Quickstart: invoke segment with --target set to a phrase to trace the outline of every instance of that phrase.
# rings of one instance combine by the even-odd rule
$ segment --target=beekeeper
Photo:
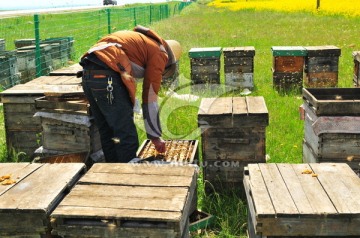
[[[162,138],[162,132],[159,118],[158,93],[160,89],[162,78],[172,77],[176,70],[176,63],[181,54],[181,46],[176,40],[164,40],[154,31],[138,25],[131,31],[118,31],[106,36],[101,39],[82,56],[80,64],[83,68],[82,75],[82,84],[85,95],[89,101],[92,115],[99,130],[102,147],[106,162],[115,162],[126,163],[135,157],[139,145],[137,132],[133,118],[133,108],[135,104],[136,78],[143,78],[142,97],[142,106],[145,128],[148,137],[152,142],[159,153],[165,153],[165,142]]]

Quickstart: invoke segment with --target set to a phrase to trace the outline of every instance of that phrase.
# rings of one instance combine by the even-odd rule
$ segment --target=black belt
[[[120,74],[118,72],[111,70],[83,70],[83,74],[84,76],[97,75],[102,75],[111,76],[120,77]]]

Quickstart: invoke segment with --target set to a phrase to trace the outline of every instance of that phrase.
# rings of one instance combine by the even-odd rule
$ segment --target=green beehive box
[[[274,46],[270,49],[272,49],[273,56],[307,56],[307,51],[304,47],[300,46]]]
[[[221,56],[222,48],[220,47],[209,47],[207,48],[191,48],[189,52],[189,57],[192,58],[218,58]]]

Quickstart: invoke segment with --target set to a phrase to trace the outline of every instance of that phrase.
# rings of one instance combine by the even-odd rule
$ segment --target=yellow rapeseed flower
[[[266,10],[272,10],[290,12],[302,11],[311,12],[319,14],[332,15],[343,15],[351,17],[360,17],[360,4],[355,4],[354,1],[346,0],[283,0],[215,0],[208,4],[211,6],[222,8],[227,8],[234,11],[245,9]]]

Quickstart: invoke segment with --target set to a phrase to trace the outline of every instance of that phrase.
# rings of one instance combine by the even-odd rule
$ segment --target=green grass
[[[180,60],[180,74],[182,89],[177,92],[181,94],[190,94],[191,90],[187,86],[190,82],[190,62],[187,52],[194,47],[219,47],[254,46],[256,51],[254,76],[255,88],[251,95],[264,97],[269,113],[270,122],[266,130],[266,153],[271,163],[302,163],[302,155],[303,123],[299,117],[299,107],[302,103],[302,96],[298,93],[280,94],[273,89],[272,80],[272,46],[301,46],[334,45],[342,49],[342,53],[339,62],[339,87],[352,87],[353,71],[353,63],[352,52],[358,49],[358,27],[360,23],[360,18],[349,18],[338,16],[318,16],[307,13],[282,13],[271,11],[260,11],[246,10],[237,12],[221,9],[210,8],[205,5],[194,3],[182,11],[180,15],[153,24],[150,26],[167,39],[175,39],[182,43],[183,49],[183,54]],[[213,227],[195,235],[197,237],[246,237],[246,201],[239,199],[236,193],[216,193],[210,196],[204,193],[203,184],[200,173],[198,193],[199,197],[198,208],[217,216],[216,222]],[[197,126],[197,112],[202,97],[236,95],[240,92],[228,92],[225,88],[221,88],[216,91],[205,91],[195,94],[200,99],[190,102],[168,97],[165,91],[160,92],[160,102],[162,107],[161,116],[165,139],[195,139],[200,140],[201,136]],[[137,121],[140,143],[145,139],[141,117]],[[1,132],[0,142],[4,142],[5,133]],[[3,145],[0,150],[0,155],[4,156],[3,150]],[[221,72],[221,81],[224,82],[224,76]],[[0,118],[2,127],[3,118]]]

